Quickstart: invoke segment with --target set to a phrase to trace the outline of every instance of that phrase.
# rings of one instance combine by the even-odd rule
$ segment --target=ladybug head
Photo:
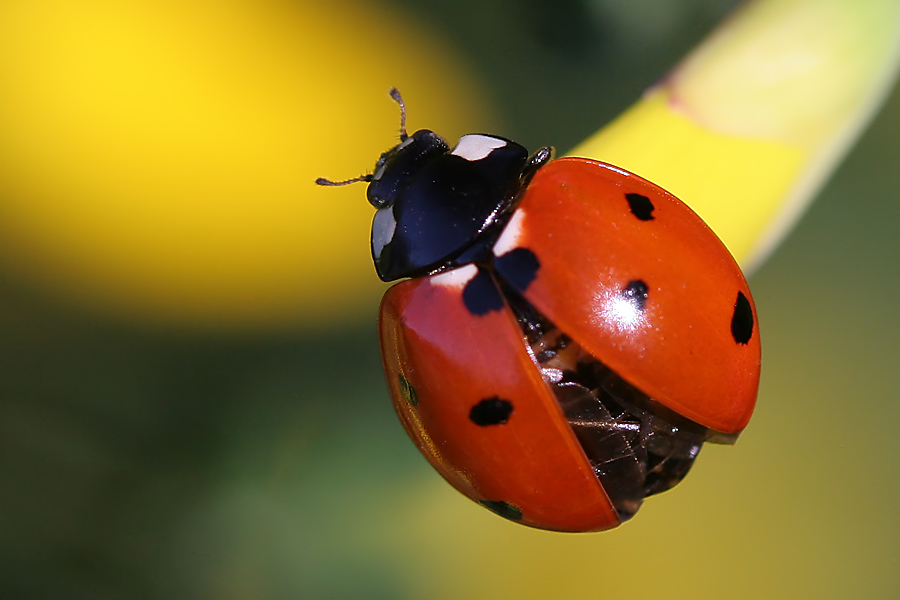
[[[340,183],[318,178],[318,185],[343,185],[360,181],[369,183],[366,199],[377,209],[373,221],[371,241],[372,255],[378,275],[385,282],[457,267],[475,260],[489,259],[489,246],[508,218],[520,191],[536,169],[550,158],[553,152],[547,147],[529,158],[526,148],[510,140],[495,135],[475,134],[464,135],[452,150],[442,138],[430,130],[420,130],[411,135],[407,134],[405,124],[406,110],[399,93],[394,88],[390,95],[399,105],[401,114],[399,143],[381,155],[372,173]]]
[[[382,154],[377,162],[373,173],[342,181],[334,181],[324,178],[317,178],[316,184],[326,186],[341,186],[359,182],[366,182],[370,184],[367,190],[367,198],[372,206],[379,209],[391,206],[407,182],[423,165],[433,158],[449,151],[449,146],[441,137],[429,130],[420,130],[409,136],[406,130],[406,106],[397,88],[391,88],[390,95],[397,103],[400,109],[400,142]]]
[[[436,157],[448,153],[449,147],[443,139],[432,131],[423,129],[416,132],[411,136],[407,136],[404,131],[401,135],[401,142],[381,155],[375,167],[374,173],[368,179],[370,184],[367,190],[367,199],[373,207],[380,209],[392,205],[400,192],[414,175],[427,163]]]

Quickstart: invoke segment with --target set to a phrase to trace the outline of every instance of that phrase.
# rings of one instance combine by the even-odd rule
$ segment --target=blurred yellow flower
[[[900,57],[900,4],[894,0],[757,0],[744,5],[633,108],[570,153],[611,162],[653,180],[692,206],[722,238],[745,268],[756,266],[791,228],[818,189],[861,132],[892,87]]]
[[[385,94],[391,85],[399,86],[416,105],[416,118],[444,131],[459,132],[478,118],[479,102],[469,77],[431,32],[397,12],[346,0],[325,3],[266,0],[163,2],[142,0],[120,3],[92,0],[6,1],[0,7],[0,267],[92,310],[170,326],[234,329],[314,324],[375,308],[380,287],[367,255],[371,211],[357,189],[323,191],[312,184],[316,176],[350,177],[372,168],[376,157],[395,141],[396,127],[369,128],[371,122],[396,124],[398,116]],[[460,95],[467,101],[448,107],[443,99]],[[377,94],[360,95],[378,81]]]
[[[224,4],[203,0],[181,3],[51,0],[39,4],[10,0],[0,6],[0,246],[0,269],[92,310],[168,326],[230,330],[323,324],[374,308],[380,286],[367,259],[371,211],[356,188],[321,191],[311,183],[318,175],[341,180],[371,168],[373,159],[393,143],[392,130],[367,126],[372,122],[396,122],[395,109],[382,94],[396,84],[416,107],[415,119],[451,138],[479,127],[483,112],[470,77],[423,27],[390,10],[345,0],[330,3],[240,0]],[[760,0],[750,2],[633,107],[571,153],[619,164],[666,187],[700,212],[746,267],[756,265],[786,232],[872,114],[889,87],[900,55],[900,5],[894,0]],[[376,95],[363,95],[373,80],[383,82]]]

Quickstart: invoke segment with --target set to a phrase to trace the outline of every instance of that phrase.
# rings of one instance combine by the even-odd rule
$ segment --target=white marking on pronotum
[[[469,161],[476,161],[484,159],[494,150],[508,145],[506,141],[497,137],[477,134],[469,134],[460,138],[456,146],[450,154],[457,156]]]
[[[525,217],[525,211],[520,208],[515,210],[500,236],[495,243],[492,250],[493,254],[499,257],[521,246],[519,242],[523,234],[523,221]]]
[[[393,207],[386,207],[376,211],[373,221],[372,232],[372,243],[373,255],[376,260],[379,259],[384,247],[392,241],[396,228],[397,223],[393,213]]]
[[[440,286],[458,290],[462,290],[468,282],[472,280],[477,275],[478,269],[474,264],[470,264],[435,275],[430,278],[431,285]]]

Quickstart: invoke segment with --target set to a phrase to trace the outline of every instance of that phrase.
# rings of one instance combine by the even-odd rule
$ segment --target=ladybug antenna
[[[392,88],[389,93],[392,99],[399,105],[400,111],[400,141],[403,142],[407,140],[409,136],[408,136],[406,128],[406,107],[401,95],[397,88]]]
[[[323,186],[342,186],[359,182],[372,182],[373,174],[367,174],[358,177],[342,181],[333,181],[326,178],[320,177],[316,179],[315,184]]]
[[[397,88],[391,88],[389,93],[392,99],[399,105],[400,111],[400,139],[401,143],[406,141],[409,137],[406,128],[406,107],[401,95]],[[374,179],[372,174],[366,174],[358,177],[342,181],[333,181],[326,178],[320,177],[316,179],[315,184],[323,186],[342,186],[360,182],[370,182]]]

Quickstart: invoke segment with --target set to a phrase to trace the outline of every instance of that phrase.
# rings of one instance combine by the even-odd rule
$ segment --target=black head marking
[[[479,269],[477,275],[466,284],[462,294],[463,302],[470,313],[476,316],[482,316],[494,310],[501,310],[504,306],[503,298],[495,282],[487,271]]]
[[[537,277],[537,273],[540,267],[540,261],[534,253],[526,248],[517,248],[495,259],[495,268],[502,278],[520,292],[525,292],[531,283]]]
[[[411,384],[402,374],[398,374],[398,381],[401,394],[403,398],[410,406],[418,406],[418,397],[415,389]]]
[[[640,220],[645,221],[654,220],[652,213],[655,208],[650,199],[642,194],[634,193],[626,193],[625,197],[629,204],[632,214]]]
[[[458,255],[477,245],[502,223],[520,185],[520,174],[527,160],[527,149],[513,142],[495,136],[465,135],[452,151],[435,133],[424,130],[412,134],[407,140],[385,154],[381,166],[377,167],[367,192],[371,204],[380,210],[390,207],[392,219],[382,219],[373,223],[373,256],[379,276],[385,281],[418,276],[448,266],[462,266]]]
[[[521,509],[513,505],[503,501],[497,501],[479,500],[478,503],[500,516],[513,521],[520,521],[523,515]]]
[[[649,296],[649,289],[646,283],[641,280],[632,280],[620,291],[620,296],[631,304],[639,311],[643,312],[646,307],[646,302]]]
[[[494,397],[483,399],[473,406],[469,415],[470,420],[475,424],[482,427],[486,426],[506,424],[513,411],[513,406],[510,401],[494,396]]]
[[[754,325],[754,318],[752,308],[748,299],[743,293],[739,291],[737,297],[734,307],[733,317],[731,323],[731,333],[736,343],[746,345],[752,336]]]

